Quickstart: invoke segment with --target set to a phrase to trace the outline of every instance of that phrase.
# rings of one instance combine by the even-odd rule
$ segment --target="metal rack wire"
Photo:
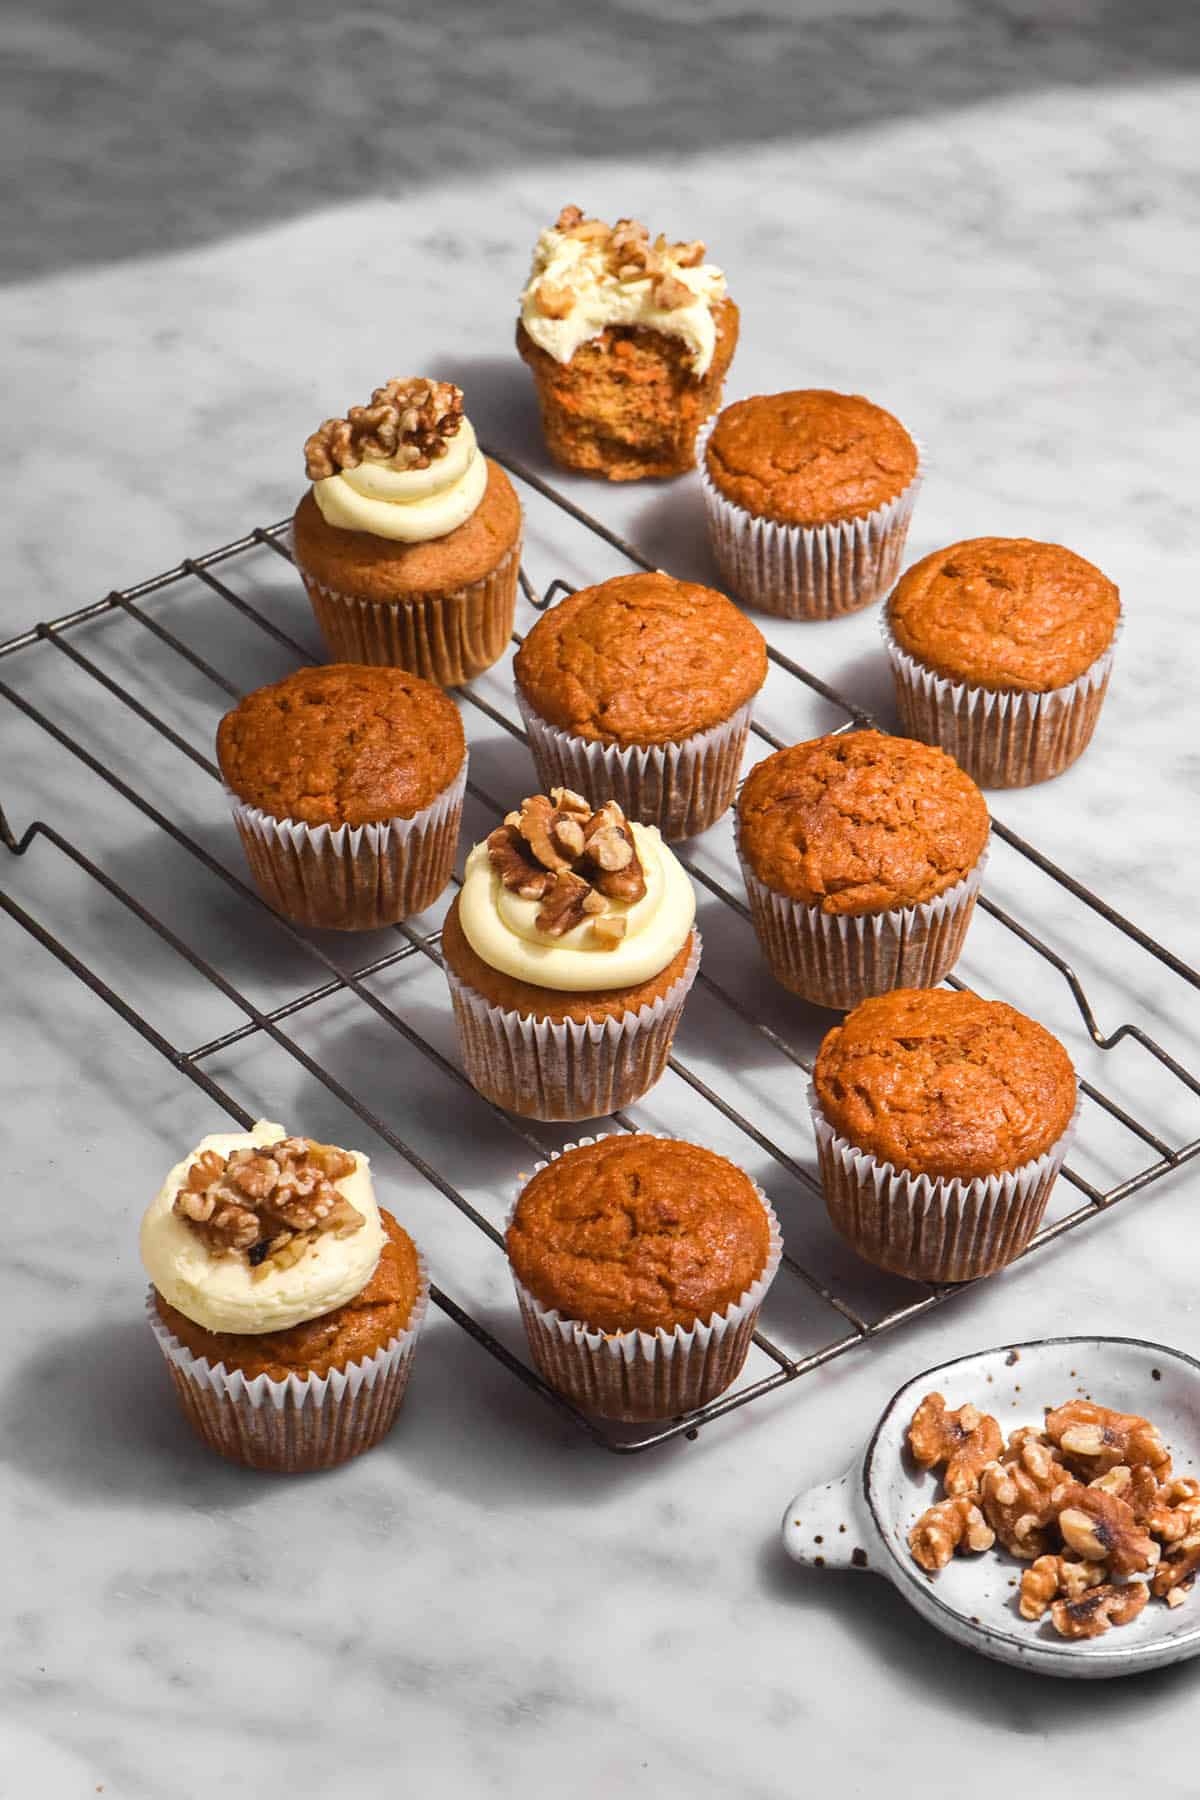
[[[244,1022],[191,1049],[176,1045],[75,950],[12,896],[0,891],[0,908],[232,1119],[247,1127],[255,1117],[203,1065],[248,1038],[265,1038],[286,1054],[503,1252],[502,1235],[455,1184],[285,1028],[285,1023],[332,995],[349,994],[429,1060],[447,1082],[475,1094],[462,1070],[368,984],[373,977],[419,958],[440,965],[439,931],[420,933],[406,923],[393,928],[395,946],[352,969],[341,968],[318,943],[267,908],[255,891],[67,728],[10,682],[0,678],[0,696],[242,900],[259,909],[292,946],[321,966],[324,979],[263,1010],[213,962],[50,822],[38,818],[18,836],[0,809],[0,841],[18,858],[43,845],[66,859],[238,1010]],[[313,661],[312,650],[284,630],[227,580],[227,566],[263,548],[290,563],[285,520],[182,563],[169,571],[27,630],[0,645],[0,661],[34,650],[56,652],[215,782],[221,779],[215,763],[79,646],[88,624],[115,615],[158,640],[230,700],[240,697],[235,683],[142,604],[192,581],[300,661]],[[783,1267],[838,1315],[846,1329],[806,1355],[792,1355],[760,1330],[754,1341],[773,1367],[691,1416],[644,1429],[614,1428],[581,1413],[547,1387],[533,1369],[440,1287],[433,1288],[434,1302],[481,1346],[598,1444],[621,1455],[639,1452],[682,1436],[694,1439],[699,1428],[928,1312],[965,1288],[917,1285],[917,1295],[872,1320],[788,1249]],[[1077,1208],[1041,1228],[1026,1257],[1200,1154],[1200,1136],[1174,1146],[1122,1102],[1083,1079],[1085,1099],[1153,1154],[1150,1161],[1108,1188],[1099,1188],[1069,1164],[1062,1176],[1082,1197]],[[1135,1021],[1102,1032],[1080,978],[1065,958],[1022,922],[981,894],[978,907],[1047,963],[1066,984],[1092,1041],[1103,1052],[1132,1039],[1193,1096],[1200,1097],[1200,1080]],[[1180,980],[1200,989],[1200,974],[995,818],[994,835]],[[795,1181],[818,1194],[816,1176],[676,1054],[668,1065],[686,1087]],[[491,448],[488,453],[531,490],[642,569],[654,567],[638,550],[516,460]],[[707,969],[700,969],[699,985],[788,1064],[808,1072],[810,1061]],[[846,715],[840,731],[876,723],[861,707],[773,647],[773,665]],[[695,881],[743,921],[750,918],[744,902],[685,851],[680,856]],[[469,686],[458,691],[461,700],[519,742],[526,739],[518,723]],[[504,1129],[540,1155],[548,1148],[528,1124],[492,1106]],[[526,601],[541,611],[570,586],[557,579],[540,595],[523,567],[520,580]],[[471,779],[467,790],[495,817],[511,802]],[[757,722],[752,730],[763,744],[777,749],[782,741]],[[639,1127],[620,1112],[610,1122],[631,1132]]]

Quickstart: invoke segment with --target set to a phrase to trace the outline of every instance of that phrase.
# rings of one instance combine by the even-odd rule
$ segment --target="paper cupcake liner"
[[[514,624],[521,547],[520,540],[487,576],[454,591],[410,594],[396,601],[380,601],[334,591],[300,569],[318,623],[333,660],[399,666],[442,686],[460,685],[495,664],[505,652]]]
[[[1043,693],[996,691],[939,676],[900,647],[885,620],[880,621],[894,676],[897,705],[904,734],[946,750],[980,786],[998,788],[1022,787],[1051,779],[1066,770],[1087,748],[1099,717],[1111,675],[1117,632],[1107,650],[1074,682]]]
[[[698,439],[697,457],[711,545],[725,585],[743,602],[775,617],[805,620],[829,619],[860,610],[890,591],[897,580],[911,517],[927,464],[922,452],[914,479],[899,495],[862,518],[813,527],[782,524],[756,516],[721,493],[707,472],[705,453],[715,419],[704,426]]]
[[[701,951],[700,933],[693,927],[693,946],[684,971],[663,996],[617,1018],[557,1022],[530,1017],[494,1004],[446,967],[465,1073],[481,1095],[513,1113],[549,1122],[601,1118],[640,1099],[663,1075],[683,1005],[696,977]]]
[[[146,1297],[146,1313],[187,1419],[208,1447],[231,1460],[253,1468],[286,1473],[303,1473],[334,1467],[374,1447],[390,1430],[407,1387],[417,1342],[428,1307],[430,1282],[427,1264],[418,1251],[419,1289],[408,1325],[374,1355],[323,1376],[291,1374],[282,1382],[263,1375],[251,1378],[192,1354],[166,1326],[157,1311],[153,1286]]]
[[[830,1220],[841,1236],[867,1261],[890,1272],[931,1282],[962,1282],[995,1272],[1021,1254],[1036,1231],[1075,1130],[1079,1112],[1078,1102],[1066,1131],[1046,1153],[1016,1170],[968,1180],[912,1174],[855,1147],[828,1124],[811,1083],[808,1095],[816,1137],[823,1192]]]
[[[580,1409],[614,1420],[633,1422],[672,1418],[696,1410],[722,1394],[739,1375],[751,1345],[761,1305],[779,1267],[783,1247],[780,1223],[766,1195],[753,1183],[767,1215],[770,1232],[768,1256],[761,1274],[736,1303],[687,1329],[606,1333],[542,1307],[510,1268],[534,1363],[545,1381]],[[551,1154],[547,1161],[555,1161],[568,1150],[600,1140],[587,1136]],[[523,1181],[509,1210],[505,1229],[512,1219]],[[538,1162],[534,1174],[548,1164]]]
[[[291,819],[280,820],[228,794],[252,876],[265,900],[292,921],[310,926],[349,931],[382,928],[425,910],[447,885],[453,870],[467,776],[466,754],[459,772],[436,799],[412,817],[353,827],[310,826]]]
[[[517,687],[517,701],[529,735],[530,747],[543,791],[562,785],[576,790],[597,807],[614,798],[629,819],[657,827],[666,841],[676,841],[704,831],[727,811],[735,797],[754,704],[754,696],[725,721],[673,744],[625,747],[595,743],[551,725],[539,716]]]
[[[847,1011],[866,998],[902,987],[935,987],[957,962],[970,924],[988,855],[986,846],[977,863],[958,883],[930,901],[863,916],[826,915],[821,909],[780,894],[763,883],[739,855],[755,931],[775,979],[808,1002]]]

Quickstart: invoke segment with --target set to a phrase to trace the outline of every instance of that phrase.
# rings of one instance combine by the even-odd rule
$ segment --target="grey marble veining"
[[[3,1135],[8,1161],[0,1400],[0,1794],[144,1800],[358,1794],[387,1780],[447,1795],[793,1796],[801,1786],[850,1797],[917,1781],[931,1800],[961,1800],[961,1762],[946,1745],[970,1743],[973,1791],[988,1800],[1041,1786],[1118,1800],[1153,1741],[1155,1793],[1180,1800],[1197,1786],[1185,1721],[1197,1673],[1180,1668],[1090,1693],[991,1667],[936,1637],[887,1589],[786,1566],[775,1529],[788,1496],[844,1467],[890,1392],[920,1368],[981,1346],[1063,1329],[1147,1335],[1196,1352],[1194,1175],[1184,1174],[884,1342],[653,1456],[622,1460],[594,1450],[435,1312],[396,1433],[359,1467],[292,1484],[224,1467],[189,1441],[142,1321],[136,1221],[166,1167],[218,1119],[203,1097],[4,919]],[[1194,723],[1197,371],[1189,280],[1196,233],[1197,85],[1186,67],[1184,9],[1107,9],[1109,51],[1059,49],[1033,92],[1005,79],[1012,8],[979,8],[992,56],[972,80],[921,66],[959,8],[819,18],[815,41],[860,51],[859,87],[816,122],[783,120],[783,79],[763,56],[770,131],[737,130],[718,152],[683,106],[689,51],[672,100],[675,146],[648,161],[637,133],[538,138],[545,120],[503,109],[495,168],[423,167],[424,185],[303,186],[283,226],[220,196],[183,231],[132,219],[109,267],[83,231],[77,261],[11,285],[0,299],[17,416],[38,421],[70,368],[71,428],[25,432],[10,499],[0,637],[289,511],[300,489],[300,442],[314,423],[395,371],[427,366],[461,379],[480,432],[546,469],[525,373],[511,349],[514,305],[534,230],[564,199],[706,236],[744,311],[731,395],[794,383],[843,384],[888,403],[923,436],[933,459],[910,549],[990,530],[1061,538],[1120,581],[1128,617],[1102,726],[1084,761],[1056,784],[995,799],[995,810],[1195,963],[1197,760]],[[4,803],[18,831],[39,814],[58,824],[267,1005],[321,978],[312,965],[8,707],[0,713]],[[451,1104],[424,1062],[350,1001],[300,1014],[294,1029],[498,1222],[527,1151],[480,1106]],[[372,1150],[384,1199],[412,1225],[445,1289],[521,1349],[504,1265],[490,1245],[287,1057],[250,1039],[211,1066],[245,1104]],[[237,1016],[42,844],[0,864],[5,889],[83,952],[178,1043],[200,1043]],[[236,870],[238,857],[213,784],[44,647],[6,660],[0,675],[115,761],[135,786]],[[1196,996],[1000,849],[987,882],[999,902],[1036,919],[1079,967],[1106,1027],[1136,1013],[1182,1058],[1197,1061]],[[1197,1134],[1199,1113],[1132,1047],[1091,1050],[1066,992],[995,927],[979,922],[962,973],[1047,1019],[1095,1081],[1134,1100],[1173,1142]],[[744,1162],[779,1206],[790,1242],[875,1313],[905,1293],[839,1250],[800,1186],[671,1078],[637,1112],[651,1128],[689,1130]],[[680,1052],[716,1085],[731,1080],[764,1129],[812,1164],[796,1083],[699,993],[680,1032]],[[80,647],[205,749],[223,697],[119,620],[80,637]],[[694,481],[664,486],[563,485],[674,570],[711,574]],[[892,717],[874,616],[770,629],[775,643]],[[289,661],[191,587],[163,614],[240,687],[282,674]],[[709,965],[800,1043],[829,1021],[771,989],[746,937],[705,904]],[[535,582],[615,573],[621,562],[531,502],[527,561]],[[378,988],[447,1054],[453,1045],[439,977],[418,968]],[[767,1305],[766,1328],[796,1351],[828,1341],[838,1322],[782,1279]],[[301,591],[265,551],[250,575],[257,600],[302,641],[313,634]],[[870,103],[883,30],[907,57],[929,110]],[[520,751],[470,714],[477,777],[512,792],[526,772]],[[762,717],[779,734],[801,736],[834,721],[773,674]],[[110,72],[120,47],[57,14],[26,31],[58,34],[69,96],[82,41]],[[1097,1130],[1080,1168],[1107,1183],[1138,1164],[1127,1138]],[[513,34],[473,49],[479,93],[502,65],[521,90],[520,36]],[[1076,7],[1042,10],[1042,43],[1066,44]],[[787,24],[782,5],[756,12],[745,55]],[[734,870],[721,827],[697,851],[719,876]],[[658,0],[646,30],[686,34],[682,9]],[[480,681],[486,698],[508,704],[504,668]],[[131,150],[126,200],[147,178]]]

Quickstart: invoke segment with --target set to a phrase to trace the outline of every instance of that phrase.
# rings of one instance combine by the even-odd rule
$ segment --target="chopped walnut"
[[[559,938],[605,908],[604,901],[585,881],[568,869],[563,869],[554,876],[552,884],[546,892],[535,921],[536,927],[551,936]]]
[[[627,929],[627,919],[623,916],[605,914],[594,918],[592,926],[593,934],[604,948],[614,948],[625,939]]]
[[[968,1404],[954,1412],[949,1412],[941,1393],[931,1393],[922,1400],[910,1424],[908,1438],[911,1453],[920,1467],[931,1469],[946,1465],[944,1484],[947,1493],[953,1496],[976,1492],[981,1471],[1000,1454],[1002,1444],[1000,1429],[995,1419]]]
[[[1070,1475],[1036,1439],[1023,1441],[1015,1457],[988,1465],[981,1473],[979,1485],[981,1506],[1004,1549],[1021,1560],[1034,1561],[1052,1548],[1048,1529],[1056,1520],[1062,1496],[1073,1484]]]
[[[594,814],[584,829],[585,850],[593,868],[591,879],[595,887],[608,898],[634,903],[642,899],[646,892],[645,875],[628,821],[616,801],[609,801]]]
[[[1075,1400],[1047,1413],[1045,1424],[1047,1435],[1059,1448],[1063,1459],[1082,1479],[1089,1480],[1118,1465],[1134,1466],[1145,1464],[1157,1471],[1160,1481],[1170,1473],[1171,1461],[1157,1429],[1141,1416],[1124,1414],[1083,1400]]]
[[[612,800],[595,812],[588,801],[571,789],[555,787],[549,795],[528,796],[487,839],[488,856],[504,887],[520,896],[542,902],[535,924],[557,938],[591,918],[597,943],[608,950],[616,947],[627,931],[626,915],[609,913],[606,901],[637,902],[646,892],[645,875],[631,830],[620,807]]]
[[[910,1532],[908,1542],[914,1558],[922,1568],[932,1573],[946,1566],[957,1549],[981,1552],[993,1547],[995,1537],[978,1506],[967,1496],[946,1499],[930,1507],[917,1521]]]
[[[656,307],[669,311],[692,303],[696,297],[691,288],[670,274],[665,274],[657,282],[653,291],[653,302]]]
[[[1061,1497],[1057,1520],[1058,1527],[1067,1546],[1079,1556],[1095,1561],[1106,1561],[1115,1574],[1130,1574],[1144,1571],[1157,1563],[1161,1550],[1145,1529],[1138,1524],[1131,1507],[1117,1495],[1100,1488],[1072,1484]]]
[[[539,312],[548,318],[559,320],[567,318],[576,304],[577,296],[574,290],[567,285],[557,284],[548,280],[542,280],[533,293]]]
[[[487,840],[487,850],[491,865],[496,870],[505,889],[523,898],[540,899],[552,883],[553,877],[549,870],[536,861],[530,848],[516,825],[507,822],[490,834]]]
[[[1075,1560],[1059,1555],[1043,1555],[1023,1572],[1020,1581],[1018,1609],[1022,1618],[1032,1621],[1042,1618],[1054,1600],[1060,1597],[1075,1600],[1090,1588],[1100,1585],[1106,1579],[1107,1569],[1104,1563]]]
[[[661,233],[652,243],[647,228],[636,219],[620,218],[611,229],[604,221],[586,217],[577,206],[563,207],[554,227],[566,237],[602,244],[607,269],[620,281],[651,280],[656,283],[652,296],[655,305],[667,311],[693,303],[697,296],[687,284],[678,280],[672,270],[699,267],[704,261],[706,246],[699,240],[672,243]],[[567,317],[578,298],[570,288],[542,279],[533,293],[539,312],[550,318]]]
[[[342,469],[352,469],[364,461],[389,461],[404,469],[425,468],[446,454],[450,440],[460,429],[463,421],[462,392],[456,385],[420,378],[395,378],[373,391],[369,405],[351,407],[346,417],[327,419],[305,443],[306,473],[311,481],[326,479]]]
[[[1155,1571],[1151,1581],[1151,1588],[1155,1597],[1165,1599],[1168,1605],[1175,1607],[1183,1603],[1191,1589],[1200,1570],[1200,1540],[1189,1547],[1185,1544],[1174,1546]]]
[[[1127,1624],[1137,1617],[1146,1605],[1149,1594],[1145,1583],[1136,1582],[1122,1585],[1100,1585],[1092,1587],[1080,1596],[1056,1601],[1051,1608],[1052,1622],[1059,1635],[1072,1639],[1092,1638],[1103,1635],[1114,1625],[1119,1626]]]
[[[345,1238],[363,1226],[365,1218],[337,1188],[336,1183],[353,1172],[357,1161],[348,1151],[293,1136],[267,1146],[240,1148],[223,1157],[211,1150],[195,1158],[173,1203],[173,1211],[193,1228],[215,1256],[241,1255],[253,1269],[255,1281],[298,1260],[315,1240],[329,1232]]]

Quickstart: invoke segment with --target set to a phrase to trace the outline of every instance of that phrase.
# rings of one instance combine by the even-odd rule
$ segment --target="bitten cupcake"
[[[694,926],[695,896],[687,876],[656,830],[629,822],[613,801],[597,809],[576,793],[556,788],[551,795],[531,795],[467,859],[464,883],[444,923],[442,947],[466,1074],[482,1094],[510,1111],[548,1121],[600,1117],[639,1099],[660,1078],[699,962],[700,938]]]
[[[943,747],[985,787],[1015,787],[1041,782],[1060,774],[1083,753],[1092,737],[1107,690],[1121,614],[1119,590],[1100,570],[1064,546],[1022,539],[983,538],[964,541],[929,555],[903,575],[889,601],[885,631],[903,729],[912,736]]]
[[[494,664],[505,651],[513,627],[523,518],[515,490],[500,466],[483,455],[463,411],[461,391],[450,383],[396,378],[374,391],[369,405],[351,407],[346,417],[326,420],[305,444],[306,472],[312,484],[293,517],[293,551],[323,635],[334,659],[399,666],[445,686],[463,683]]]
[[[723,381],[738,340],[738,314],[720,269],[705,262],[705,247],[701,242],[670,243],[661,235],[652,242],[646,227],[624,218],[613,228],[569,205],[538,239],[529,281],[522,295],[516,346],[535,377],[548,450],[565,467],[618,480],[675,476],[691,469],[698,426],[719,406]]]
[[[513,661],[517,696],[542,786],[568,785],[598,804],[613,797],[631,819],[656,826],[669,841],[690,836],[711,826],[733,802],[754,701],[768,673],[766,644],[757,627],[718,591],[656,572],[619,577],[574,593],[543,615],[531,630]]]
[[[953,967],[962,949],[981,880],[990,826],[987,807],[976,784],[945,754],[922,744],[870,730],[826,736],[780,750],[754,766],[742,789],[737,808],[738,850],[755,929],[774,976],[781,984],[813,1003],[842,1009],[899,986],[934,986]]]
[[[1072,1133],[1077,1100],[1076,1076],[1066,1050],[1046,1028],[1004,1003],[984,1000],[967,991],[905,989],[864,1001],[820,1046],[810,1093],[825,1200],[834,1227],[864,1259],[899,1274],[935,1282],[957,1282],[992,1273],[1018,1256],[1030,1241],[1042,1217]]]
[[[735,1381],[748,1353],[763,1298],[778,1268],[782,1247],[778,1222],[766,1197],[739,1168],[710,1150],[678,1140],[633,1133],[583,1141],[540,1165],[518,1193],[505,1238],[519,1303],[535,1363],[547,1382],[579,1407],[609,1418],[633,1421],[673,1417],[705,1405]]]
[[[794,619],[825,619],[861,609],[886,593],[896,578],[920,481],[920,454],[917,444],[897,418],[865,398],[826,390],[801,390],[745,399],[725,408],[701,442],[700,468],[710,540],[725,585],[741,600],[775,616]]]
[[[452,873],[467,772],[466,740],[456,706],[440,689],[404,670],[335,664],[299,670],[246,696],[221,720],[217,736],[218,759],[252,875],[268,903],[298,924],[344,930],[380,928],[422,911],[442,892]]]
[[[334,1466],[372,1447],[390,1430],[406,1388],[430,1287],[424,1263],[408,1234],[377,1205],[366,1156],[284,1133],[283,1126],[260,1120],[251,1131],[210,1135],[172,1171],[142,1220],[141,1257],[152,1282],[147,1314],[186,1416],[204,1443],[224,1456],[254,1468],[301,1473]]]

